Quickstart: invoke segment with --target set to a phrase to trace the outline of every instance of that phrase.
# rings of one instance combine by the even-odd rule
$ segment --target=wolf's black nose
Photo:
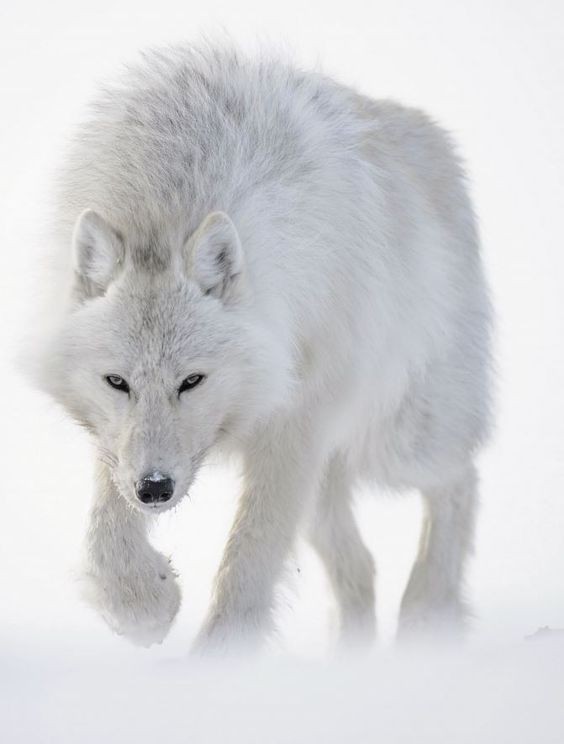
[[[136,485],[137,498],[145,504],[166,502],[172,497],[174,489],[174,482],[170,477],[156,474],[150,474],[141,479]]]

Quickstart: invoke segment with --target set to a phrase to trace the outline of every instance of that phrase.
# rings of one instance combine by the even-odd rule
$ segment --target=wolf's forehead
[[[167,362],[172,362],[189,354],[206,354],[213,351],[217,340],[205,312],[189,291],[173,288],[160,290],[150,289],[146,291],[130,292],[122,297],[117,313],[116,321],[121,334],[123,328],[127,337],[127,344],[134,356],[140,360]]]
[[[129,334],[127,348],[121,348],[118,354],[135,379],[149,383],[153,382],[157,383],[190,371],[190,367],[204,359],[217,357],[217,350],[206,335],[195,331],[194,324],[179,325],[155,321],[139,325],[137,332]]]
[[[120,291],[115,312],[129,329],[133,333],[152,334],[161,335],[181,332],[185,329],[197,325],[198,304],[190,289],[182,286],[162,282],[137,274],[139,279],[135,282],[135,274]]]
[[[168,306],[165,302],[162,306],[139,304],[134,320],[128,324],[130,343],[150,353],[160,349],[163,353],[167,351],[172,355],[182,351],[200,341],[205,341],[206,336],[201,319],[196,318],[187,308],[180,309],[172,303]]]

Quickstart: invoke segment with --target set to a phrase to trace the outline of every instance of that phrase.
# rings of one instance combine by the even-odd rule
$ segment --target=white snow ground
[[[394,1],[337,3],[333,0],[290,0],[272,7],[264,0],[240,0],[231,7],[222,2],[102,0],[83,8],[68,0],[20,1],[0,8],[0,349],[2,516],[0,523],[0,740],[4,743],[174,742],[395,743],[564,743],[564,641],[561,634],[526,642],[539,626],[564,627],[564,396],[563,225],[564,8],[558,0]],[[22,383],[11,362],[29,304],[34,257],[41,253],[45,196],[65,135],[98,80],[145,45],[194,38],[220,23],[244,44],[255,37],[287,40],[306,65],[321,60],[326,70],[376,96],[392,96],[427,109],[454,132],[469,163],[489,272],[499,313],[499,409],[497,433],[482,460],[482,513],[468,589],[477,613],[474,632],[465,650],[400,653],[391,649],[396,610],[417,537],[419,506],[417,499],[359,499],[359,515],[366,540],[378,556],[380,621],[384,645],[358,658],[334,658],[330,653],[332,605],[320,566],[306,546],[299,546],[280,599],[279,635],[270,654],[256,663],[198,662],[185,655],[204,612],[212,579],[233,510],[236,481],[234,470],[206,468],[190,500],[158,525],[154,539],[172,555],[182,577],[185,604],[168,640],[161,647],[139,651],[113,635],[79,602],[75,573],[89,500],[91,464],[87,439],[56,408]]]
[[[247,664],[216,663],[144,657],[117,647],[111,651],[67,640],[46,646],[10,644],[10,652],[2,652],[2,677],[6,682],[0,705],[5,742],[53,744],[98,744],[102,742],[220,744],[233,741],[248,744],[372,744],[379,741],[396,744],[502,744],[561,744],[563,738],[562,720],[564,644],[555,645],[549,641],[486,649],[463,654],[421,654],[408,657],[372,654],[364,658],[325,662],[280,658]]]

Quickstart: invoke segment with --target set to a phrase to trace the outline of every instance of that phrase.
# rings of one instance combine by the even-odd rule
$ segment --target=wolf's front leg
[[[245,487],[216,579],[212,603],[206,620],[195,642],[195,651],[249,650],[256,647],[272,627],[273,591],[293,543],[306,503],[313,493],[320,471],[320,451],[309,427],[286,424],[262,430],[247,452],[245,462]]]
[[[99,611],[112,630],[136,643],[145,646],[161,642],[167,633],[180,605],[180,592],[168,560],[151,546],[147,537],[148,517],[135,509],[120,495],[112,481],[107,466],[99,463],[97,467],[95,500],[92,508],[86,543],[87,560],[85,599]]]

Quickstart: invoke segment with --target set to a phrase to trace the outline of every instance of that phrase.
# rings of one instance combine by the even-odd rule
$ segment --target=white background
[[[4,741],[141,741],[166,733],[170,741],[230,741],[241,731],[241,741],[373,741],[380,734],[390,741],[471,741],[564,741],[562,641],[547,645],[522,641],[539,627],[564,628],[564,385],[564,7],[559,0],[470,0],[288,1],[284,3],[148,0],[83,4],[53,1],[5,3],[0,11],[0,377],[2,510],[0,520],[0,676],[6,720]],[[164,659],[181,659],[205,611],[210,585],[232,514],[237,485],[234,471],[207,467],[190,500],[159,524],[154,539],[172,555],[183,580],[184,606],[170,637],[162,647],[142,652],[113,637],[80,601],[76,572],[91,490],[91,462],[88,440],[54,406],[22,381],[12,363],[32,299],[35,258],[41,254],[50,183],[66,138],[97,84],[146,46],[192,39],[222,28],[247,48],[258,40],[291,50],[300,64],[317,66],[374,97],[391,97],[425,109],[454,134],[467,161],[497,313],[497,430],[482,458],[482,506],[475,557],[469,577],[469,592],[477,612],[472,646],[465,654],[412,662],[381,652],[369,658],[325,666],[333,611],[322,571],[307,547],[300,545],[290,566],[288,587],[281,593],[278,659],[258,669],[200,668],[189,660],[163,667]],[[416,497],[379,499],[364,494],[358,502],[363,534],[379,559],[380,619],[385,646],[391,641],[396,609],[417,537],[419,505]],[[416,732],[406,724],[406,710],[416,723]]]

